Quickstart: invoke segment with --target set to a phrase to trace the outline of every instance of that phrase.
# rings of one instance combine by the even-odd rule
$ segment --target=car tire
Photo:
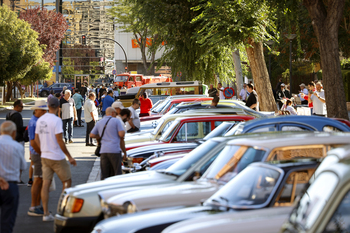
[[[48,96],[48,92],[46,91],[42,91],[41,96],[43,97],[47,97]]]

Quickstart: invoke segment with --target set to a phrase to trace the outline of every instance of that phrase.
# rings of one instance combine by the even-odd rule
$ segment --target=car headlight
[[[67,205],[65,209],[66,212],[71,213],[76,213],[80,212],[81,209],[84,203],[84,200],[79,198],[71,197],[69,197],[67,201]]]
[[[131,214],[136,212],[137,210],[136,205],[130,202],[126,202],[125,204],[124,202],[124,207],[126,211],[127,214]]]

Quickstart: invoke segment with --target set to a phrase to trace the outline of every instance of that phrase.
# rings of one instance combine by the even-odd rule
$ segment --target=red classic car
[[[183,102],[198,102],[212,100],[212,97],[190,97],[188,98],[173,99],[165,100],[167,102],[163,104],[162,110],[158,113],[150,115],[152,116],[141,117],[140,120],[141,122],[145,121],[156,120],[160,118],[169,111],[173,108],[177,106],[179,104]]]
[[[213,115],[207,116],[189,117],[185,117],[181,118],[181,114],[178,119],[173,122],[164,133],[160,139],[156,141],[150,141],[139,143],[135,143],[126,145],[126,150],[129,150],[141,147],[169,143],[181,143],[195,141],[203,138],[219,125],[223,122],[227,121],[236,122],[247,121],[255,118],[251,116],[229,115]],[[137,157],[142,157],[141,155]]]

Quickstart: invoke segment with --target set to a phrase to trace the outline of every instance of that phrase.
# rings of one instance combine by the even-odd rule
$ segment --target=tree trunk
[[[254,40],[249,37],[248,42],[251,46],[246,47],[246,50],[250,66],[252,72],[256,90],[258,95],[259,105],[260,110],[265,111],[277,111],[277,108],[270,83],[269,76],[264,57],[263,50],[263,46],[262,42],[254,42]]]
[[[238,49],[232,54],[234,62],[234,67],[236,76],[236,80],[237,90],[236,96],[239,97],[240,92],[243,88],[243,79],[241,63],[240,54]]]
[[[11,81],[7,81],[7,88],[5,102],[9,102],[11,99],[12,93],[13,83]]]
[[[344,9],[345,0],[329,0],[326,8],[322,0],[302,0],[307,9],[312,20],[312,24],[319,43],[321,61],[323,77],[323,86],[325,93],[327,112],[328,117],[349,119],[346,103],[345,93],[341,70],[339,55],[338,32]]]

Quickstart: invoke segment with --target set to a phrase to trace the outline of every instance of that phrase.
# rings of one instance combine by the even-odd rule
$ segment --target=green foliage
[[[346,59],[341,60],[341,66],[342,70],[350,70],[350,58]]]
[[[39,62],[43,54],[43,48],[39,46],[38,33],[31,29],[29,24],[22,20],[18,19],[16,13],[8,9],[7,5],[0,7],[0,79],[0,83],[7,81],[18,81],[23,78],[30,69]]]
[[[31,70],[26,74],[24,78],[20,81],[22,85],[29,85],[38,80],[48,80],[52,77],[52,73],[53,73],[51,68],[50,63],[43,61],[36,65],[32,66]]]

